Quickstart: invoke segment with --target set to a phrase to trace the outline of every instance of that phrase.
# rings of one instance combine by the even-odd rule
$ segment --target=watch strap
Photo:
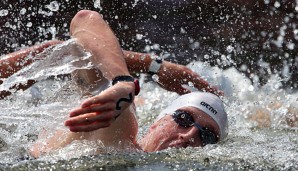
[[[134,77],[127,75],[119,75],[121,76],[116,76],[116,77],[112,79],[112,85],[114,85],[119,82],[134,82],[135,88],[135,95],[138,95],[140,91],[140,87],[138,79],[135,79]]]

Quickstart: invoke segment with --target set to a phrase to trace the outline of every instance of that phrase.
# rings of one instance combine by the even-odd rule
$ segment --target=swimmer
[[[155,122],[150,128],[149,132],[140,140],[140,145],[145,152],[152,152],[159,151],[171,147],[178,148],[191,146],[192,147],[204,146],[207,144],[214,144],[223,139],[227,136],[227,115],[225,111],[221,100],[216,96],[214,94],[201,92],[193,92],[181,96],[172,102],[173,103],[160,113]]]
[[[222,95],[221,91],[210,85],[198,75],[186,67],[161,60],[157,58],[153,59],[150,55],[126,51],[122,50],[117,39],[108,25],[97,12],[84,10],[77,13],[73,19],[70,27],[71,35],[79,45],[92,54],[92,61],[97,68],[94,70],[81,70],[74,74],[76,78],[82,79],[90,85],[96,83],[97,80],[105,79],[112,84],[97,95],[96,94],[82,102],[78,108],[72,110],[64,124],[70,131],[59,130],[54,133],[43,132],[30,150],[32,156],[37,157],[65,146],[76,140],[89,140],[91,141],[100,140],[105,147],[111,147],[116,150],[120,151],[128,149],[142,150],[146,152],[152,152],[161,150],[171,147],[177,148],[191,146],[203,146],[207,144],[212,144],[224,139],[227,134],[227,115],[221,101],[217,96],[212,94]],[[149,132],[139,142],[137,141],[138,125],[135,114],[135,107],[134,100],[140,89],[138,81],[130,75],[137,72],[155,74],[159,77],[158,84],[167,90],[176,92],[182,95],[160,114],[156,122],[151,126]],[[210,92],[192,92],[182,85],[192,82],[197,89]]]

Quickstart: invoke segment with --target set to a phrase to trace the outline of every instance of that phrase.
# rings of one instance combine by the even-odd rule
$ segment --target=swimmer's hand
[[[97,130],[97,129],[109,127],[122,112],[133,102],[135,94],[134,95],[135,89],[133,82],[118,82],[113,86],[100,93],[99,95],[89,98],[82,103],[80,108],[75,109],[70,112],[70,118],[65,121],[65,126],[68,126],[70,131],[75,132],[87,132]]]
[[[193,89],[197,89],[201,91],[204,91],[209,92],[215,94],[219,96],[223,96],[225,94],[217,88],[211,85],[197,74],[185,66],[172,63],[168,62],[164,62],[161,68],[158,72],[156,81],[160,86],[169,91],[172,91],[177,93],[181,95],[186,94],[192,92],[192,90],[188,89],[187,86],[189,87],[193,87]]]

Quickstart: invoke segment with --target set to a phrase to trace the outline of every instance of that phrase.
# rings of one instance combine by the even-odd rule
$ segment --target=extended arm
[[[135,88],[135,84],[132,82],[118,82],[98,94],[83,101],[78,108],[72,110],[69,115],[70,117],[63,123],[68,127],[70,131],[59,133],[59,131],[50,138],[45,140],[42,140],[33,147],[31,151],[34,156],[38,156],[44,152],[48,152],[54,149],[65,146],[75,140],[99,140],[105,147],[115,147],[115,149],[121,149],[130,145],[136,144],[137,124],[136,117],[129,106],[133,103]],[[99,13],[91,11],[84,10],[77,13],[71,23],[70,31],[72,36],[84,49],[92,54],[92,62],[101,72],[104,77],[111,81],[116,77],[122,75],[130,75],[123,57],[123,53],[117,40],[112,31],[102,18]],[[93,77],[98,77],[98,75],[94,74],[94,70],[86,70],[88,76]],[[120,99],[125,99],[124,101]]]
[[[217,95],[223,95],[223,93],[215,87],[211,85],[203,79],[196,73],[192,71],[188,68],[182,65],[175,64],[165,61],[164,61],[157,75],[159,79],[158,79],[157,83],[162,87],[169,91],[173,91],[181,95],[190,92],[189,90],[181,86],[185,84],[193,83],[194,87],[201,90],[213,93]],[[46,48],[52,45],[61,42],[57,41],[52,41],[36,46],[13,53],[8,55],[9,58],[0,61],[0,66],[1,72],[4,79],[9,76],[28,64],[32,63],[33,59],[25,60],[30,53],[33,56],[37,54]],[[152,61],[150,54],[147,54],[129,51],[123,51],[126,64],[130,73],[148,73],[150,65]],[[26,84],[15,85],[11,87],[11,89],[18,90],[25,90],[36,82],[33,80],[29,80]],[[11,94],[11,91],[0,91],[0,99],[1,99]],[[20,62],[23,63],[22,67],[15,65]],[[112,76],[108,76],[111,78]],[[0,82],[1,85],[1,79]]]
[[[183,87],[183,85],[189,85],[190,82],[194,87],[202,91],[206,91],[221,96],[223,95],[223,92],[219,90],[200,77],[200,75],[192,71],[185,66],[172,63],[171,62],[163,61],[161,67],[156,74],[158,78],[157,83],[166,90],[173,91],[181,95],[185,94],[191,91]],[[134,73],[149,73],[149,67],[152,61],[151,55],[147,54],[128,51],[124,51],[126,63],[127,63],[129,71]]]

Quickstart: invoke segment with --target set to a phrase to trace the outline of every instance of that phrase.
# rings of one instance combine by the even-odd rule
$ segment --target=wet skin
[[[173,119],[172,115],[167,115],[156,122],[150,127],[149,131],[140,142],[140,144],[144,151],[149,152],[159,151],[165,149],[169,147],[179,148],[183,147],[184,148],[189,146],[194,147],[203,146],[202,140],[199,135],[199,130],[194,126],[186,128],[178,125]],[[192,107],[184,107],[179,109],[186,111],[190,113],[194,119],[195,122],[199,124],[203,127],[207,127],[209,129],[217,135],[219,135],[219,128],[215,121],[209,116],[202,111],[196,108]]]

